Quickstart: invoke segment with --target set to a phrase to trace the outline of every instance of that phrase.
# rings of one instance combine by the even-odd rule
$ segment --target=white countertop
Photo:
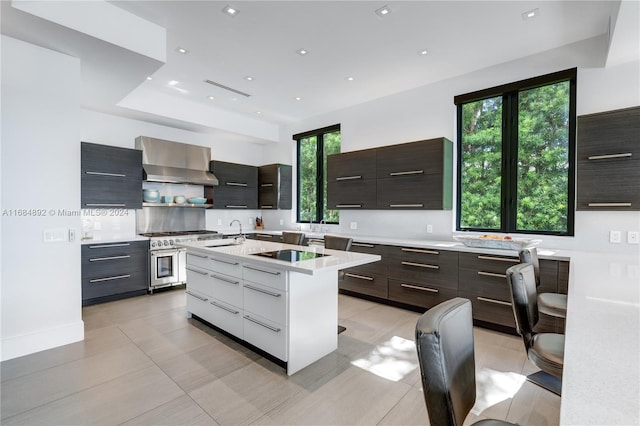
[[[81,245],[94,244],[104,244],[121,242],[140,241],[148,241],[149,239],[148,237],[144,237],[139,235],[130,235],[126,236],[122,236],[105,238],[101,238],[85,239],[81,240]]]
[[[565,351],[560,424],[565,425],[640,425],[640,255],[613,255],[572,252],[571,257],[568,308],[565,336]]]
[[[235,239],[221,239],[215,240],[179,243],[179,246],[233,258],[274,268],[306,274],[313,275],[317,272],[329,270],[337,270],[357,266],[377,261],[382,258],[378,255],[374,255],[361,253],[327,249],[323,247],[309,246],[302,246],[262,241],[247,240],[241,244],[225,245],[234,243]],[[255,255],[256,253],[274,251],[292,249],[327,255],[318,258],[295,262],[288,262]]]

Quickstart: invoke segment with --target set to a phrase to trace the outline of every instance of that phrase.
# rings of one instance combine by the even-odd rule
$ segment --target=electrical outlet
[[[627,234],[627,243],[630,244],[638,244],[640,243],[639,238],[640,240],[640,232],[636,231],[629,231]]]
[[[612,243],[621,243],[621,231],[616,231],[612,230],[610,231],[610,235],[609,242]]]
[[[93,224],[94,231],[95,230],[101,230],[101,223],[99,221],[95,221]]]
[[[282,219],[280,219],[279,224],[282,226],[284,224],[284,220]]]
[[[43,232],[43,242],[47,243],[56,242],[64,242],[68,241],[69,234],[69,230],[66,228],[58,228],[56,229],[45,229]]]
[[[70,243],[71,242],[75,241],[76,235],[76,230],[74,229],[69,229],[68,239]]]
[[[352,230],[356,230],[357,228],[357,222],[350,222],[350,229]]]
[[[426,227],[426,232],[429,233],[433,233],[433,226],[431,224],[427,224]]]
[[[220,226],[222,225],[222,221],[221,219],[217,219],[217,225]]]

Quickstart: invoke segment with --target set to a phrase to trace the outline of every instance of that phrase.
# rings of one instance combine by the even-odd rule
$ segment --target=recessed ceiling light
[[[248,81],[253,81],[254,78],[251,76],[247,76],[244,78]]]
[[[428,54],[428,50],[426,49],[422,49],[417,52],[417,53],[422,56],[424,56]]]
[[[298,50],[297,49],[296,53],[302,56],[306,55],[308,52],[308,50],[302,48]]]
[[[148,76],[147,75],[146,80],[150,80],[148,81],[153,80],[153,77],[149,76]]]
[[[263,113],[260,111],[256,111],[256,115],[257,114],[259,115]]]
[[[386,5],[376,10],[375,11],[376,14],[381,17],[385,17],[391,13],[391,9]]]
[[[178,82],[180,81],[173,80],[172,80],[167,83],[171,86],[175,86],[180,83]]]
[[[238,9],[235,8],[229,5],[227,5],[222,9],[223,13],[224,13],[229,16],[234,17],[239,13]]]
[[[294,98],[295,100],[300,101],[302,98],[298,96]]]
[[[186,49],[181,47],[177,47],[175,50],[179,53],[183,54],[187,54],[190,52]]]
[[[353,81],[354,79],[354,77],[350,76],[349,76],[345,78],[347,81]]]
[[[213,96],[208,96],[208,99],[211,100],[215,100],[215,97]]]
[[[522,13],[522,19],[525,20],[531,19],[538,16],[539,14],[539,9],[538,8]]]

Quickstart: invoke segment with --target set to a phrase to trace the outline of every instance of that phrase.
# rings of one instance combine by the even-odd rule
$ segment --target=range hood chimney
[[[209,186],[217,186],[219,182],[215,175],[209,171],[209,163],[211,159],[211,148],[181,143],[142,136],[135,138],[135,148],[143,151],[142,160],[145,180],[151,182],[159,182],[202,185]]]

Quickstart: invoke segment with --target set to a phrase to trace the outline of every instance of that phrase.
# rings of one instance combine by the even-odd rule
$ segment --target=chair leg
[[[561,396],[561,391],[562,383],[561,379],[557,377],[543,371],[538,371],[527,376],[527,380],[549,391],[554,393],[559,396]]]

